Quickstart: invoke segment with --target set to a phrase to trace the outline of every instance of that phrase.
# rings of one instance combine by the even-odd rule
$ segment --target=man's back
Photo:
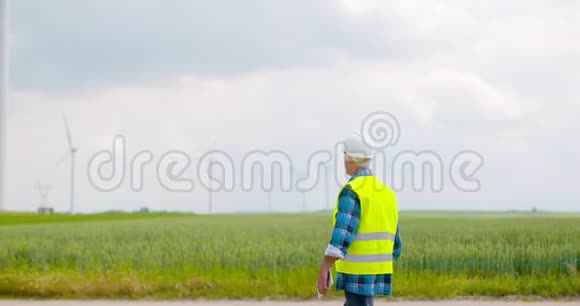
[[[368,171],[368,175],[353,176],[344,188],[349,188],[355,196],[354,202],[360,209],[359,223],[355,237],[351,243],[344,257],[336,262],[336,270],[341,273],[365,275],[374,274],[393,274],[392,257],[398,222],[398,212],[394,193],[379,180]],[[335,210],[335,216],[339,209],[340,203],[340,198]]]
[[[357,236],[361,222],[361,200],[350,184],[358,177],[371,177],[376,179],[368,169],[360,169],[353,176],[347,185],[341,190],[337,204],[333,215],[335,222],[331,240],[324,255],[343,258],[350,252],[350,248]],[[392,271],[388,273],[377,273],[367,274],[342,272],[337,270],[336,289],[366,296],[371,296],[375,294],[386,295],[392,295]],[[396,261],[400,256],[402,249],[402,242],[398,226],[396,222],[395,227],[393,240],[392,261]],[[390,209],[383,214],[392,213]],[[389,188],[390,193],[395,196]]]
[[[336,289],[345,291],[346,305],[372,305],[374,294],[387,295],[392,295],[393,264],[400,256],[402,249],[402,243],[399,231],[398,209],[395,194],[377,178],[373,176],[369,168],[373,154],[373,150],[367,146],[360,134],[355,133],[344,141],[344,162],[346,173],[352,176],[348,182],[341,190],[338,198],[333,216],[333,227],[332,236],[321,265],[318,281],[318,291],[325,295],[328,291],[327,281],[329,269],[336,264],[337,275],[336,282]]]

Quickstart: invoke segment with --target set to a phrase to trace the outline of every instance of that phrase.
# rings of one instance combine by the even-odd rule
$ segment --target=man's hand
[[[327,295],[330,288],[329,288],[328,284],[329,270],[321,270],[319,274],[318,281],[317,286],[318,284],[318,293],[321,295]]]
[[[330,290],[329,281],[329,271],[330,269],[334,264],[337,259],[338,258],[327,256],[325,256],[321,264],[320,270],[318,278],[318,284],[317,282],[318,290],[319,294],[324,295],[328,294],[329,288]]]

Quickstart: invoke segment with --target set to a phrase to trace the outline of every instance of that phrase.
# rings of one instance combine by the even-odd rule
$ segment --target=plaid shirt
[[[339,195],[338,210],[336,217],[336,224],[333,230],[331,241],[326,250],[324,255],[335,257],[343,258],[351,244],[354,240],[358,230],[361,213],[360,202],[356,193],[347,186]],[[372,275],[356,275],[337,272],[336,279],[336,290],[340,291],[343,290],[353,293],[366,296],[379,295],[392,295],[392,274]],[[397,232],[395,238],[393,258],[396,262],[402,253],[402,240],[400,235],[399,226],[397,226]],[[372,175],[370,169],[359,169],[351,178],[349,182],[359,176],[367,176]]]

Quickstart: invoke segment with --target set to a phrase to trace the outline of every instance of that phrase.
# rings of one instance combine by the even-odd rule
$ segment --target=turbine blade
[[[66,117],[63,116],[65,129],[69,146],[69,147],[72,151],[74,148],[72,141],[72,138],[68,123]]]

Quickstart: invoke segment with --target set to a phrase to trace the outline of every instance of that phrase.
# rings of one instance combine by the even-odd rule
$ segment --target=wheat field
[[[243,215],[223,215],[201,216],[171,214],[62,216],[0,215],[0,295],[7,297],[126,298],[275,298],[310,298],[315,296],[315,283],[319,263],[330,236],[331,227],[330,213],[315,214]],[[403,213],[401,217],[401,228],[404,245],[403,255],[395,267],[394,296],[411,298],[443,298],[467,296],[506,296],[579,297],[580,290],[580,217],[576,215],[473,213]]]

